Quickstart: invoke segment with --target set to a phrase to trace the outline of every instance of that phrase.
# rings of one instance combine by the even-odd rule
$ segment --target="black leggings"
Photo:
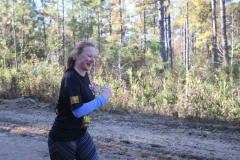
[[[50,138],[49,138],[48,142],[49,152],[51,160],[75,160],[73,159],[80,160],[98,160],[98,158],[95,146],[88,132],[86,132],[84,136],[81,139],[73,141],[66,142],[56,141]]]

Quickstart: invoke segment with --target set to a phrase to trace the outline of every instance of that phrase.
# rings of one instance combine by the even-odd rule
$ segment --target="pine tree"
[[[220,3],[221,22],[221,31],[222,39],[223,55],[223,60],[224,66],[227,66],[228,65],[230,60],[228,46],[227,36],[226,27],[226,13],[225,4],[225,0],[221,0],[219,1]]]
[[[164,20],[165,15],[163,14],[165,13],[164,10],[165,7],[164,6],[163,0],[158,0],[158,4],[159,20],[159,41],[161,48],[161,55],[163,62],[167,62],[167,57],[165,47],[165,35]]]
[[[218,67],[218,62],[219,64],[218,60],[217,45],[217,25],[216,10],[216,0],[211,0],[212,10],[212,32],[213,30],[212,34],[213,32],[212,37],[212,51],[213,61],[213,65],[215,68]]]

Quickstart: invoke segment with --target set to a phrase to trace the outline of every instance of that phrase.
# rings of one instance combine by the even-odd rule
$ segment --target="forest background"
[[[82,40],[94,42],[98,51],[96,64],[90,74],[91,80],[101,85],[105,82],[112,86],[114,94],[109,104],[102,109],[112,112],[141,112],[157,114],[173,115],[179,117],[204,118],[240,122],[240,30],[240,3],[235,1],[215,0],[115,0],[40,0],[1,0],[0,4],[0,53],[0,96],[6,98],[29,97],[41,100],[55,102],[58,97],[60,83],[64,70],[64,63],[75,44]]]

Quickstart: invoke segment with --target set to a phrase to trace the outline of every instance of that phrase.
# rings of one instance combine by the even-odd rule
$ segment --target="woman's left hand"
[[[90,88],[94,94],[98,93],[100,90],[100,86],[98,84],[94,83],[93,83],[89,85],[90,87]]]

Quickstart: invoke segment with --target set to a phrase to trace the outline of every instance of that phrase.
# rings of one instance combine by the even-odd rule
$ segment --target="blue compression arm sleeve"
[[[106,98],[101,94],[98,96],[93,100],[87,103],[85,103],[80,107],[76,109],[72,110],[72,112],[76,118],[79,118],[85,115],[86,115],[96,109],[103,105],[107,102]]]

